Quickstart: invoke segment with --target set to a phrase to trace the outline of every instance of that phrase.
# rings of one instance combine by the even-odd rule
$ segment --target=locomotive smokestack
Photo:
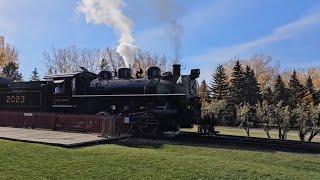
[[[181,72],[181,65],[179,64],[174,64],[173,67],[173,76],[178,78],[179,76],[180,78]]]

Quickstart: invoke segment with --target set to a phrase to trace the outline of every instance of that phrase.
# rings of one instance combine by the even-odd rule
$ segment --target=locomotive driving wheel
[[[143,123],[139,125],[138,124],[138,128],[141,134],[147,136],[153,136],[157,135],[157,134],[159,130],[159,122],[156,117],[151,113],[147,112],[143,114],[138,118],[141,119]]]

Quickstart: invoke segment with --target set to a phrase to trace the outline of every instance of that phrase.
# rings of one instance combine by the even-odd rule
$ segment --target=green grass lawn
[[[320,156],[314,155],[306,155],[285,153],[257,152],[241,150],[219,149],[199,147],[191,147],[175,145],[165,145],[158,148],[137,148],[115,145],[102,145],[76,149],[66,149],[57,147],[0,140],[0,179],[129,179],[214,179],[293,179],[320,179]]]
[[[218,126],[217,125],[216,130],[220,132],[220,134],[229,135],[243,136],[247,136],[247,135],[244,129],[237,127],[232,127]],[[252,137],[256,137],[267,138],[267,137],[263,129],[261,128],[257,128],[255,129],[251,129],[250,132],[250,136]],[[300,141],[298,134],[298,132],[294,130],[290,130],[287,136],[288,141],[289,140],[295,140]],[[278,139],[278,131],[275,129],[274,129],[270,131],[270,134],[271,138],[276,139]],[[183,129],[183,131],[189,131],[196,132],[198,127],[196,126],[195,126],[191,129]],[[319,135],[315,137],[314,137],[312,141],[313,142],[319,142],[320,144],[320,135]],[[308,139],[309,135],[310,134],[308,134],[305,139],[306,140]]]

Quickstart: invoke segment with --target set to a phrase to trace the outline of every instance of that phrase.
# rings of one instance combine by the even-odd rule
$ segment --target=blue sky
[[[245,58],[257,53],[262,53],[272,56],[275,60],[279,60],[282,69],[305,68],[312,66],[320,66],[320,1],[314,0],[292,0],[288,1],[268,0],[177,0],[174,8],[174,16],[183,27],[182,42],[182,62],[187,69],[198,67],[202,70],[202,78],[208,78],[216,66],[234,57]],[[14,45],[20,51],[20,70],[27,80],[33,68],[37,67],[41,73],[45,72],[45,67],[43,59],[43,52],[54,46],[58,48],[73,45],[80,47],[96,48],[117,47],[118,36],[109,27],[102,25],[87,24],[84,19],[76,10],[79,0],[0,0],[0,35],[5,36],[7,42]],[[124,0],[127,4],[124,13],[134,21],[133,33],[136,39],[135,43],[138,47],[153,52],[173,56],[173,45],[170,39],[168,22],[159,17],[155,3],[161,0]]]

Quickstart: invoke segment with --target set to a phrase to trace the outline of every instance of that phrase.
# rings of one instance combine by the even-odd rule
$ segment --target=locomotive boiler
[[[181,75],[180,65],[176,64],[173,68],[172,72],[167,72],[161,73],[160,67],[150,67],[146,70],[145,77],[142,77],[142,71],[137,72],[136,77],[132,77],[132,70],[128,68],[121,68],[115,73],[108,71],[101,71],[98,75],[90,72],[83,68],[83,71],[75,73],[50,75],[44,77],[45,81],[29,82],[9,82],[4,79],[0,83],[0,109],[12,109],[18,111],[37,111],[56,112],[86,114],[95,114],[99,116],[104,116],[121,115],[130,126],[131,131],[146,134],[154,134],[166,131],[176,131],[183,127],[190,127],[199,121],[201,112],[201,108],[198,91],[198,85],[196,80],[200,74],[200,69],[192,69],[189,75]]]

